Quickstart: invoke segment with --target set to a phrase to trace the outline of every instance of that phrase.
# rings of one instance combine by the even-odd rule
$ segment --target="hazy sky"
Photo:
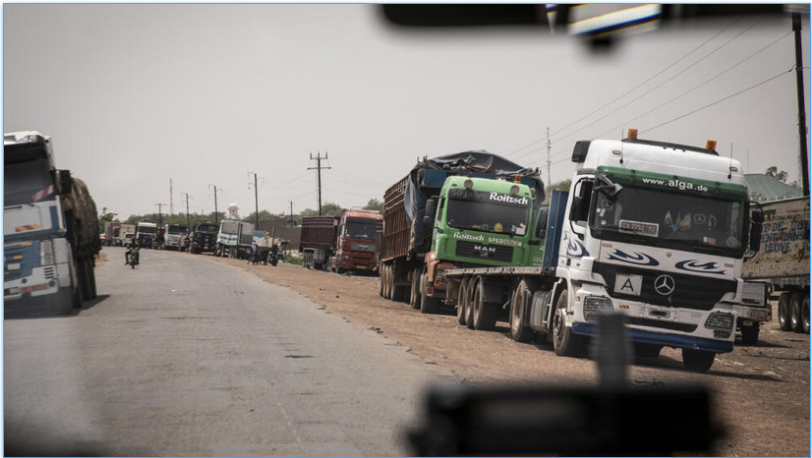
[[[525,29],[488,28],[446,33],[393,29],[383,22],[378,6],[361,5],[4,5],[3,9],[4,131],[36,130],[53,137],[57,165],[85,180],[98,206],[123,216],[156,212],[156,203],[170,204],[170,178],[173,182],[175,213],[184,209],[182,193],[190,194],[190,211],[214,211],[212,184],[223,190],[217,201],[220,211],[233,201],[244,216],[254,210],[254,190],[249,188],[249,171],[259,174],[259,208],[276,213],[317,207],[316,163],[308,155],[328,152],[330,170],[323,171],[323,200],[347,207],[366,204],[409,171],[418,156],[437,156],[473,149],[486,149],[527,166],[540,167],[547,182],[545,129],[552,131],[552,182],[570,177],[573,169],[569,156],[576,139],[621,138],[624,128],[638,128],[644,138],[704,146],[706,139],[716,139],[720,153],[739,159],[748,173],[760,173],[773,164],[790,173],[790,181],[799,179],[793,36],[789,19],[733,18],[706,28],[644,34],[625,40],[610,55],[592,55],[578,39]],[[809,22],[804,22],[804,56],[809,56]],[[763,82],[759,86],[692,114],[687,114]],[[808,109],[809,70],[805,71]]]

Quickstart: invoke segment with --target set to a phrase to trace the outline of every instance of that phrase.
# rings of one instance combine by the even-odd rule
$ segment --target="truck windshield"
[[[212,233],[217,233],[219,229],[219,226],[215,224],[202,224],[197,226],[197,232]]]
[[[169,226],[168,231],[169,234],[174,234],[187,233],[188,231],[186,227],[187,226]]]
[[[157,227],[141,226],[138,229],[138,231],[143,233],[150,234],[156,234],[157,232]]]
[[[345,238],[357,239],[374,240],[376,239],[376,225],[374,222],[366,223],[347,221],[345,229]]]
[[[5,206],[18,205],[56,199],[56,193],[50,188],[53,184],[47,159],[41,158],[35,160],[4,164],[4,196]]]
[[[481,199],[467,199],[449,198],[446,218],[448,226],[458,229],[507,234],[522,236],[526,233],[529,203],[515,203],[499,202]]]
[[[645,243],[666,247],[704,252],[717,253],[728,256],[739,256],[743,249],[744,211],[746,207],[742,201],[717,200],[695,196],[627,187],[613,198],[596,191],[595,203],[590,220],[590,227],[599,233],[602,238],[623,241],[644,237],[648,239]]]

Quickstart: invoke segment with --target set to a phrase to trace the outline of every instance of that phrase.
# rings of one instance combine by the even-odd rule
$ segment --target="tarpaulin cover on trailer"
[[[535,191],[536,202],[541,202],[545,199],[544,186],[537,169],[529,169],[495,154],[483,151],[470,151],[432,158],[421,158],[410,173],[405,189],[404,202],[408,224],[410,228],[410,252],[425,253],[430,249],[431,233],[427,232],[422,223],[426,202],[431,197],[438,194],[446,176],[451,175],[469,175],[473,177],[502,178],[512,181],[519,174],[525,184],[530,180]],[[447,172],[434,181],[429,178],[428,170]]]

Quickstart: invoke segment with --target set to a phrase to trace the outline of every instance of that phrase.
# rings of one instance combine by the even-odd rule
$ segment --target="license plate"
[[[366,266],[360,265],[355,267],[358,268],[356,269],[362,270],[366,269]]]
[[[637,275],[617,274],[614,289],[616,293],[638,296],[640,296],[642,287],[642,275]]]

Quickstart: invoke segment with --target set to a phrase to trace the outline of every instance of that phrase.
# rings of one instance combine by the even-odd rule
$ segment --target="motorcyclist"
[[[129,265],[131,256],[133,253],[137,252],[139,245],[138,240],[134,237],[133,236],[130,240],[130,245],[129,243],[128,248],[125,254],[125,265]]]

